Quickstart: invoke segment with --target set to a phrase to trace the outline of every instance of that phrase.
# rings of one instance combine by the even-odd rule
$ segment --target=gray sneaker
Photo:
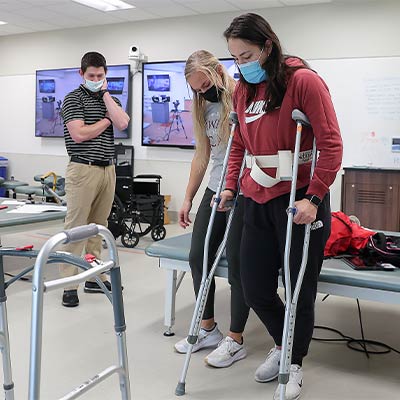
[[[279,368],[280,362],[281,350],[276,347],[270,350],[265,361],[258,367],[255,373],[255,380],[262,383],[271,381],[277,378],[279,374]]]
[[[193,346],[192,351],[193,353],[203,348],[216,347],[223,337],[222,333],[221,333],[218,328],[216,323],[214,329],[211,331],[207,331],[202,328],[200,329],[197,342]],[[179,353],[187,353],[189,346],[189,344],[186,337],[175,344],[175,350]]]

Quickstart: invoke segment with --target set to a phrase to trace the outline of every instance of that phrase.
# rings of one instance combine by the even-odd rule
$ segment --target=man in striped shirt
[[[114,144],[113,125],[119,130],[127,129],[130,117],[122,110],[120,101],[108,93],[106,76],[107,68],[104,56],[96,52],[89,52],[82,56],[80,74],[85,82],[65,97],[62,110],[62,114],[64,122],[64,133],[66,148],[70,161],[67,167],[66,182],[67,213],[64,228],[68,229],[90,223],[95,223],[107,226],[107,219],[110,213],[114,196],[115,187]],[[96,237],[84,242],[73,243],[66,245],[63,249],[81,257],[84,247],[86,253],[92,254],[99,258],[101,253],[101,237]],[[79,300],[76,286],[65,288],[62,300],[62,304],[67,307],[75,307],[79,305]],[[65,264],[60,266],[60,272],[63,277],[71,276],[77,273],[77,267]],[[94,281],[87,281],[84,288],[85,292],[93,293],[102,292],[98,284]],[[110,291],[112,287],[103,274],[101,278]]]

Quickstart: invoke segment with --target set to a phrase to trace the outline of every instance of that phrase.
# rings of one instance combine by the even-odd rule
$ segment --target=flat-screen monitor
[[[64,97],[70,92],[79,87],[83,80],[79,73],[79,68],[63,68],[65,69],[42,70],[36,71],[36,99],[35,136],[40,137],[64,137],[63,121],[61,113]],[[108,66],[106,77],[110,94],[120,100],[123,110],[130,114],[131,95],[130,84],[130,64],[118,65]],[[130,134],[129,127],[123,131],[119,131],[114,126],[114,136],[118,139],[128,138]]]
[[[151,62],[143,64],[142,82],[143,86],[142,109],[142,146],[174,147],[194,149],[195,145],[192,118],[192,91],[186,82],[184,74],[185,61],[168,61],[166,62]],[[224,64],[231,76],[237,80],[239,77],[238,71],[233,59],[220,59],[220,63]]]
[[[39,82],[39,89],[40,93],[55,93],[55,80],[53,79],[40,79]]]

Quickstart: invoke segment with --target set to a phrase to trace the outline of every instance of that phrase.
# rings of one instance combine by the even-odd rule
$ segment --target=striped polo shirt
[[[95,123],[104,118],[107,111],[107,109],[103,100],[98,93],[94,93],[89,90],[82,84],[76,89],[65,96],[62,109],[62,115],[64,122],[64,135],[67,152],[69,156],[77,156],[89,161],[104,161],[114,159],[114,140],[113,125],[108,126],[105,131],[95,138],[77,144],[72,138],[66,125],[69,122],[75,120],[83,120],[86,125],[90,125]],[[112,97],[115,102],[121,107],[121,104],[117,98]]]

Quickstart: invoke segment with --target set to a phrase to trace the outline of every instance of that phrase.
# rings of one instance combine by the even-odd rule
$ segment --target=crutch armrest
[[[137,175],[133,178],[136,179],[136,178],[139,179],[161,179],[163,178],[159,175],[153,174],[139,174],[141,175]]]
[[[305,126],[311,126],[311,124],[307,116],[301,111],[297,109],[294,109],[292,112],[292,118],[296,123],[300,123]]]

